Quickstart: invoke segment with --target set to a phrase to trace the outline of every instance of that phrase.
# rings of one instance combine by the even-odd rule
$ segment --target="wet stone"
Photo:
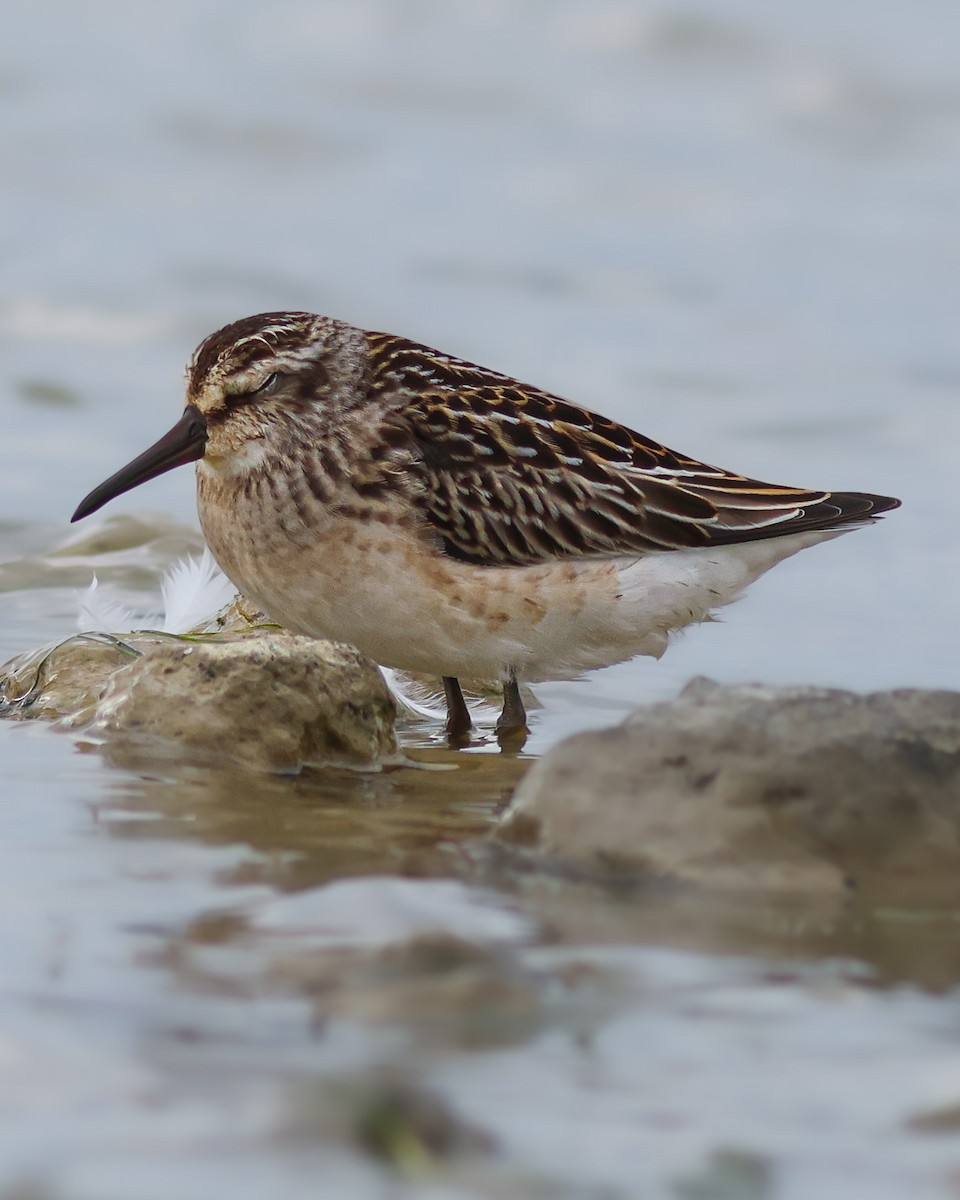
[[[20,655],[0,668],[0,715],[31,719],[55,720],[84,713],[92,715],[102,688],[111,674],[136,658],[140,651],[134,643],[139,639],[124,640],[107,635],[81,634],[58,644]]]
[[[394,729],[395,704],[376,666],[351,646],[300,637],[275,630],[258,630],[200,638],[144,633],[117,638],[106,635],[80,635],[54,647],[21,656],[0,669],[0,714],[22,718],[45,718],[125,755],[174,748],[177,754],[198,762],[227,762],[261,770],[288,771],[319,764],[371,768],[400,760]]]
[[[287,771],[309,764],[372,766],[398,759],[392,699],[377,668],[350,646],[278,633],[254,637],[232,636],[190,643],[175,641],[155,646],[111,676],[99,700],[96,716],[87,732],[114,740],[119,735],[171,739],[193,757],[229,760],[260,769]]]
[[[723,686],[701,678],[690,683],[676,699],[637,710],[618,728],[576,735],[553,748],[524,778],[498,828],[498,835],[537,854],[607,875],[659,878],[730,890],[844,897],[853,889],[881,904],[960,903],[960,693],[909,689],[864,695],[813,687]]]

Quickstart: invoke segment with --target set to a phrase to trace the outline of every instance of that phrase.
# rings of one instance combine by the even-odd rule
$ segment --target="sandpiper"
[[[383,665],[442,677],[447,701],[447,732],[454,740],[466,739],[472,724],[457,677],[498,678],[505,684],[500,738],[521,734],[527,724],[518,683],[567,678],[639,655],[661,656],[671,634],[737,597],[746,585],[785,557],[899,505],[892,497],[771,485],[685,457],[603,416],[502,374],[393,335],[370,332],[328,317],[298,311],[254,315],[226,326],[202,342],[189,365],[184,415],[163,438],[85,497],[72,519],[86,517],[113,498],[179,465],[196,461],[199,516],[205,537],[220,566],[240,591],[286,628],[303,634],[349,642]]]

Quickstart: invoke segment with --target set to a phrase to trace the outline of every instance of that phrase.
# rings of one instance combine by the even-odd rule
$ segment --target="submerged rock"
[[[541,853],[594,870],[668,878],[711,887],[842,895],[854,880],[864,892],[890,903],[903,899],[960,902],[960,692],[903,690],[865,695],[812,687],[722,686],[704,679],[694,681],[674,700],[640,709],[618,728],[576,735],[551,750],[522,781],[497,831],[501,837],[535,846]]]

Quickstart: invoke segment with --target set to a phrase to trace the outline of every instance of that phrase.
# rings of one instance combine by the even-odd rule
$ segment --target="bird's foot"
[[[515,675],[511,674],[504,684],[504,699],[503,708],[496,725],[496,734],[501,751],[516,753],[523,749],[529,734],[524,706],[520,694],[519,686]]]
[[[453,748],[462,748],[469,744],[473,726],[471,717],[458,680],[454,677],[442,677],[447,707],[447,717],[445,729],[449,745]]]

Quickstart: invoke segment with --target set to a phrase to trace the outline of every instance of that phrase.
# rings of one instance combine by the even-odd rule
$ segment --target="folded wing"
[[[446,552],[457,559],[483,565],[527,565],[565,558],[619,557],[698,546],[721,545],[817,529],[830,529],[863,522],[899,504],[891,498],[858,493],[831,493],[768,484],[698,462],[666,448],[613,421],[514,380],[409,343],[407,352],[392,342],[390,381],[404,397],[387,420],[411,444],[419,501]]]

